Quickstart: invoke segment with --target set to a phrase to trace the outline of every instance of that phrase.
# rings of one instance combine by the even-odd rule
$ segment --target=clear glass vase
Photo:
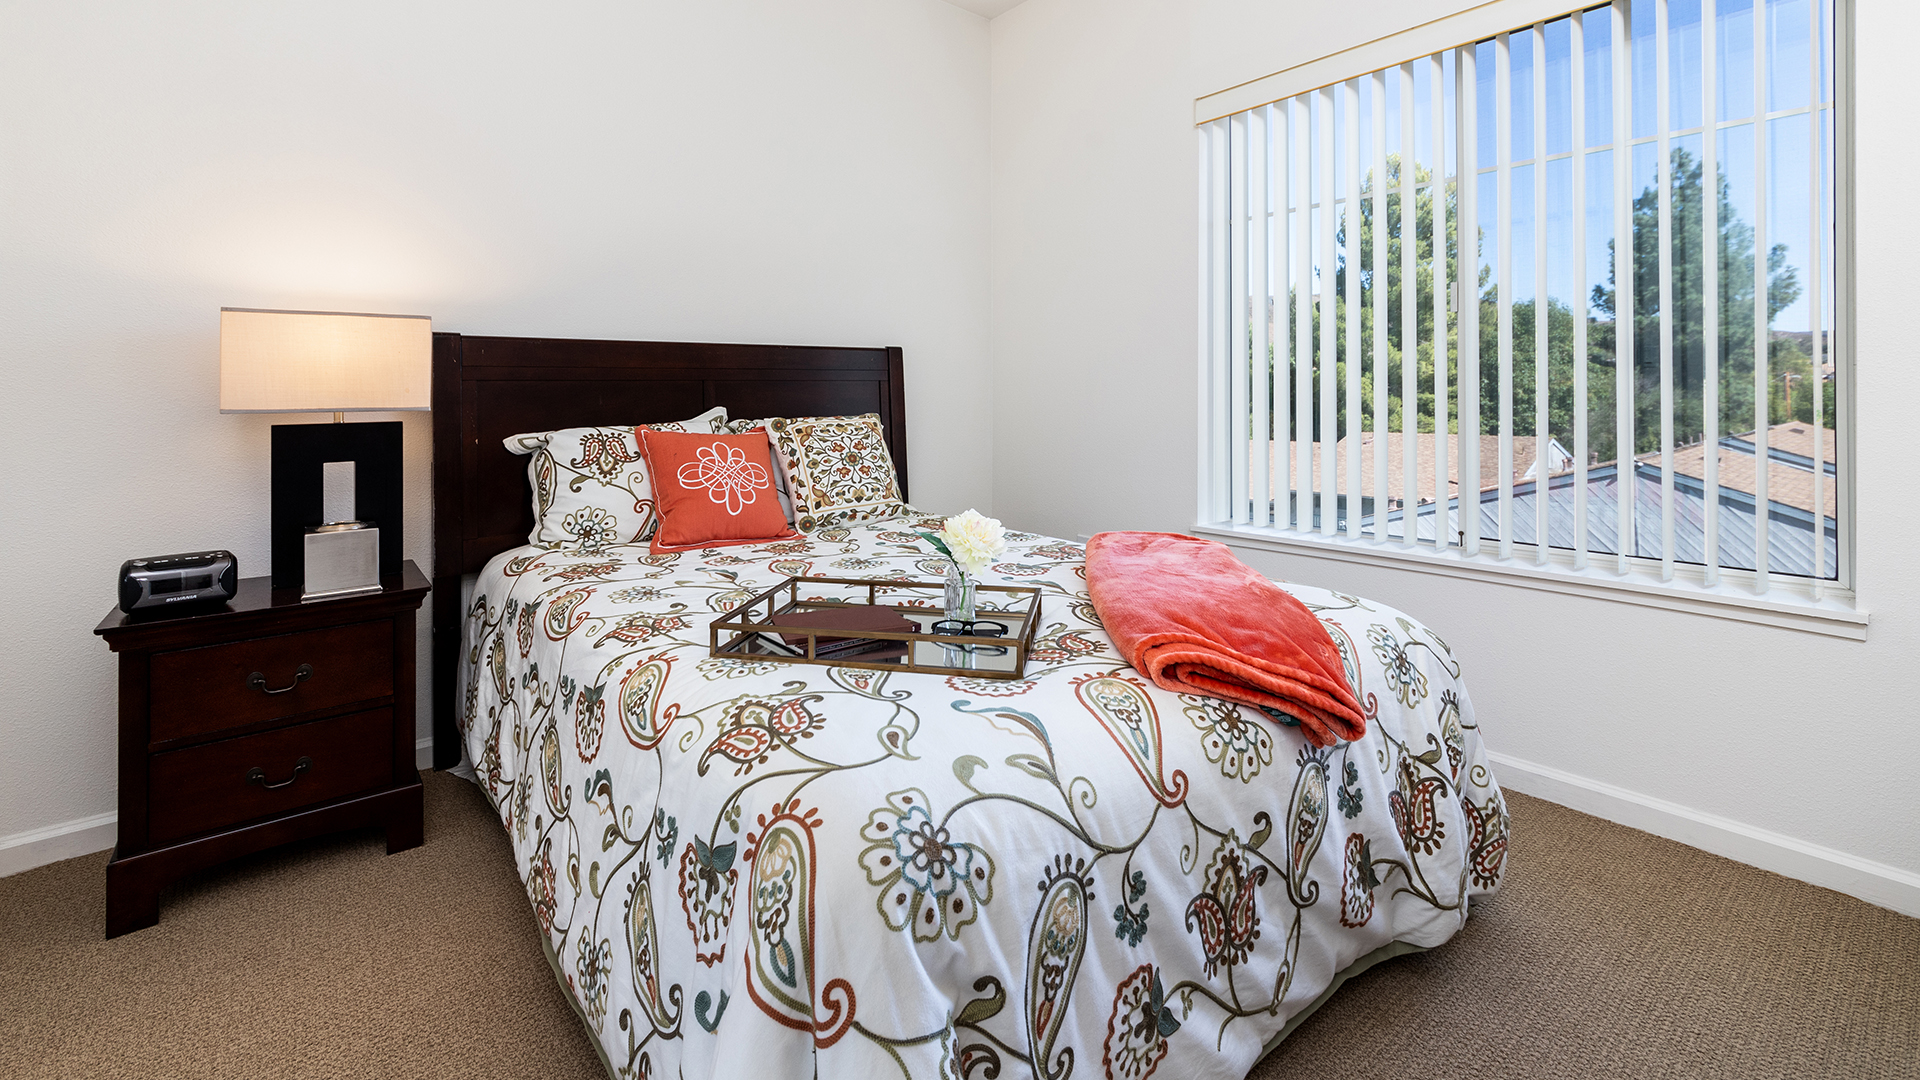
[[[955,563],[950,563],[945,580],[945,615],[948,620],[971,621],[975,619],[975,581]]]
[[[950,623],[971,623],[975,616],[975,581],[954,563],[950,563],[945,582],[945,618]],[[956,668],[969,669],[975,666],[971,645],[957,644],[944,647],[947,665]],[[946,632],[964,634],[967,630],[956,628]]]

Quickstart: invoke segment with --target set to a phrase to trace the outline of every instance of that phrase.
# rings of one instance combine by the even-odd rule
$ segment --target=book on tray
[[[766,620],[772,625],[797,627],[795,632],[761,635],[763,642],[791,655],[806,656],[809,634],[805,631],[813,631],[815,659],[835,659],[857,657],[866,662],[906,656],[908,643],[904,641],[865,637],[866,633],[917,633],[918,626],[886,606],[847,606],[783,612]]]

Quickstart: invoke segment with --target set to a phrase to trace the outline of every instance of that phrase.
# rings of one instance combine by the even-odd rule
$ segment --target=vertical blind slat
[[[1274,395],[1273,448],[1273,486],[1275,527],[1290,530],[1294,525],[1291,496],[1293,460],[1290,433],[1292,420],[1293,322],[1294,226],[1293,222],[1294,184],[1292,177],[1294,165],[1293,130],[1289,102],[1282,100],[1271,105],[1272,122],[1274,223],[1273,228],[1273,387]]]
[[[1480,382],[1479,337],[1481,303],[1478,291],[1479,273],[1477,83],[1477,46],[1467,44],[1456,52],[1456,96],[1458,181],[1457,204],[1461,275],[1461,314],[1458,326],[1458,369],[1460,376],[1459,473],[1460,477],[1458,510],[1464,555],[1473,556],[1479,553],[1481,535],[1480,490]]]
[[[1294,285],[1296,316],[1295,323],[1296,352],[1295,406],[1296,472],[1294,500],[1299,530],[1305,532],[1314,529],[1312,459],[1313,298],[1313,207],[1312,102],[1315,95],[1310,92],[1291,101],[1297,156],[1296,223],[1295,254],[1297,261]]]
[[[1719,200],[1716,194],[1704,194],[1706,178],[1718,178],[1718,99],[1717,48],[1718,32],[1716,0],[1701,0],[1701,46],[1703,140],[1701,157],[1703,181],[1701,247],[1703,314],[1703,384],[1702,403],[1704,584],[1716,587],[1720,579],[1719,416],[1720,406],[1720,271]]]
[[[1401,436],[1398,449],[1401,458],[1402,480],[1400,492],[1401,544],[1411,547],[1418,541],[1414,512],[1417,494],[1416,440],[1418,327],[1417,256],[1417,152],[1415,146],[1415,117],[1416,93],[1413,63],[1400,65],[1400,169],[1399,173],[1401,258]]]
[[[1765,59],[1767,0],[1753,0],[1753,163],[1754,185],[1753,262],[1754,266],[1753,337],[1755,505],[1755,571],[1752,588],[1756,595],[1768,592],[1770,568],[1769,521],[1769,442],[1768,437],[1770,374],[1768,241],[1767,98],[1768,83]]]
[[[1231,520],[1239,524],[1249,521],[1248,446],[1250,403],[1248,341],[1248,235],[1250,228],[1247,146],[1248,115],[1242,112],[1229,117],[1229,149],[1228,210],[1229,280],[1227,284],[1230,394],[1228,420],[1230,455],[1230,492]]]
[[[1197,282],[1199,306],[1196,347],[1199,388],[1203,406],[1198,425],[1199,444],[1197,458],[1201,474],[1198,478],[1196,499],[1198,511],[1203,519],[1217,519],[1220,508],[1211,501],[1212,476],[1208,468],[1215,450],[1212,432],[1215,403],[1212,399],[1212,309],[1214,293],[1212,287],[1212,206],[1211,191],[1214,178],[1211,156],[1212,123],[1196,127],[1196,152],[1199,181],[1196,201],[1198,206]]]
[[[1512,89],[1511,39],[1507,33],[1496,37],[1495,61],[1496,129],[1496,219],[1497,240],[1496,291],[1497,303],[1496,316],[1499,426],[1498,441],[1498,552],[1502,561],[1512,558],[1513,534],[1512,512],[1513,490],[1513,302]]]
[[[1851,363],[1839,363],[1840,356],[1852,357],[1853,321],[1842,314],[1852,310],[1852,275],[1836,271],[1849,263],[1855,219],[1851,200],[1840,201],[1837,162],[1852,159],[1853,126],[1835,87],[1849,83],[1851,62],[1848,51],[1832,47],[1834,41],[1849,41],[1854,37],[1852,7],[1835,0],[1823,19],[1829,42],[1823,49],[1828,68],[1822,84],[1823,99],[1830,103],[1825,140],[1821,150],[1824,199],[1827,216],[1823,232],[1832,250],[1827,264],[1835,270],[1829,286],[1833,316],[1826,326],[1830,344],[1828,355],[1833,368],[1833,392],[1836,476],[1833,491],[1835,502],[1835,568],[1839,586],[1852,582],[1853,548],[1853,486],[1845,481],[1847,468],[1855,460],[1850,451],[1853,404]]]
[[[1389,340],[1386,302],[1389,295],[1387,257],[1387,208],[1385,196],[1387,180],[1386,125],[1386,72],[1384,68],[1371,74],[1371,179],[1370,183],[1372,314],[1372,441],[1374,470],[1373,483],[1374,502],[1373,535],[1376,541],[1387,540],[1389,489],[1387,449]]]
[[[1335,91],[1332,86],[1318,92],[1320,117],[1315,152],[1321,235],[1319,245],[1319,314],[1320,424],[1315,442],[1320,464],[1320,534],[1327,536],[1335,535],[1338,519],[1337,472],[1333,450],[1337,427],[1336,398],[1337,327],[1335,158]]]
[[[1227,330],[1229,262],[1228,121],[1222,120],[1211,124],[1209,156],[1212,180],[1209,197],[1210,279],[1212,283],[1210,359],[1213,406],[1211,411],[1212,445],[1209,452],[1213,464],[1210,500],[1215,516],[1224,516],[1229,511],[1230,444],[1226,438],[1229,422],[1227,399],[1230,337]]]
[[[1363,524],[1361,490],[1361,399],[1362,377],[1360,295],[1360,169],[1359,84],[1357,79],[1341,84],[1344,97],[1344,193],[1342,218],[1344,271],[1345,401],[1347,443],[1346,482],[1346,532],[1349,537],[1359,537]]]
[[[1821,0],[1808,0],[1809,17],[1808,124],[1808,221],[1809,225],[1808,322],[1810,333],[1810,372],[1812,411],[1812,500],[1814,532],[1813,561],[1813,596],[1821,599],[1826,571],[1826,524],[1824,480],[1824,320],[1823,274],[1824,222],[1821,167],[1821,115],[1822,89],[1820,82]]]
[[[1248,486],[1251,503],[1249,521],[1253,526],[1266,526],[1270,519],[1270,454],[1271,398],[1269,384],[1269,338],[1271,321],[1269,267],[1271,217],[1269,205],[1270,182],[1268,166],[1268,107],[1250,110],[1248,124],[1248,179],[1250,224],[1248,250],[1248,304],[1251,335],[1250,379],[1250,442],[1239,451],[1249,459]]]
[[[1657,255],[1659,300],[1661,560],[1661,580],[1672,581],[1674,566],[1674,490],[1673,469],[1674,447],[1674,305],[1672,251],[1672,204],[1670,71],[1671,11],[1669,0],[1655,0],[1655,48],[1658,218]]]
[[[1433,406],[1434,484],[1434,540],[1437,550],[1447,549],[1451,530],[1448,511],[1448,465],[1447,436],[1449,424],[1447,357],[1448,293],[1447,253],[1445,85],[1444,54],[1436,53],[1429,58],[1430,112],[1433,184],[1430,196],[1433,240],[1432,277]]]
[[[1549,396],[1550,374],[1547,218],[1547,126],[1546,35],[1544,22],[1535,24],[1532,30],[1533,116],[1532,140],[1534,277],[1535,451],[1534,455],[1535,549],[1536,564],[1545,565],[1550,551],[1549,512],[1550,491]]]
[[[1612,140],[1614,231],[1616,426],[1615,476],[1617,573],[1629,573],[1629,558],[1634,552],[1634,494],[1637,481],[1633,451],[1633,344],[1632,321],[1633,269],[1631,170],[1632,66],[1631,0],[1617,0],[1613,5],[1613,136]]]
[[[1574,569],[1583,571],[1588,565],[1588,466],[1589,444],[1588,421],[1588,340],[1589,302],[1587,298],[1586,236],[1587,182],[1586,82],[1584,12],[1574,12],[1570,20],[1570,71],[1571,223],[1574,388],[1574,477],[1573,481]]]

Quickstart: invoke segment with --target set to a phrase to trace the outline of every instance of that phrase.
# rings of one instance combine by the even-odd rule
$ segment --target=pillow
[[[541,546],[593,550],[612,544],[639,542],[651,537],[658,523],[654,494],[633,427],[603,426],[514,435],[502,441],[511,453],[531,456],[528,469],[535,523],[528,542]],[[685,421],[643,426],[655,430],[710,433],[726,431],[726,409],[717,407]]]
[[[661,523],[652,540],[652,553],[766,542],[799,536],[786,520],[775,497],[770,443],[763,430],[740,434],[694,434],[643,430],[640,435],[649,470],[654,479]]]
[[[788,479],[778,453],[773,453],[772,457],[775,492],[786,519],[791,523],[795,517]],[[733,420],[728,423],[729,431],[737,434],[757,430],[765,431],[771,421],[767,419],[757,420]]]
[[[877,412],[857,416],[833,417],[774,418],[765,422],[789,486],[796,529],[806,533],[831,526],[896,517],[913,511],[901,499],[893,464]]]

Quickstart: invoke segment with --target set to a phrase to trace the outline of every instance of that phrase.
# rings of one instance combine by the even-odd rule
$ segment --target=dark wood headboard
[[[434,765],[440,769],[459,763],[455,684],[462,625],[460,577],[478,571],[497,553],[526,543],[533,521],[525,458],[508,453],[501,441],[512,434],[594,425],[626,425],[684,419],[721,404],[736,418],[878,413],[886,432],[903,498],[907,495],[907,448],[901,349],[487,337],[435,332],[433,351],[433,671]]]

